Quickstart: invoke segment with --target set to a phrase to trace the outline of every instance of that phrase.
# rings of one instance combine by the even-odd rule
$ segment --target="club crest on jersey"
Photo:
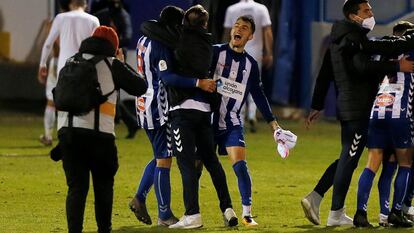
[[[167,68],[167,64],[165,60],[160,60],[158,66],[159,64],[159,69],[160,71],[164,71],[167,70],[168,66]]]
[[[143,97],[139,97],[138,99],[137,97],[137,109],[142,112],[145,111],[145,99]]]
[[[389,106],[393,104],[395,100],[395,97],[393,95],[385,93],[382,94],[376,97],[375,104],[377,106],[382,107]]]
[[[150,88],[148,88],[146,93],[141,96],[137,98],[136,105],[137,105],[137,109],[142,112],[147,111],[145,110],[149,109],[150,105],[152,102],[153,97],[154,93],[154,89]]]

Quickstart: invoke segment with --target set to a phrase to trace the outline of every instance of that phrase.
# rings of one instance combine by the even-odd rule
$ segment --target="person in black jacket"
[[[111,93],[105,102],[100,105],[99,110],[93,110],[85,115],[70,117],[68,113],[59,111],[58,116],[58,133],[59,143],[58,148],[53,151],[61,155],[68,188],[66,203],[66,210],[69,233],[78,233],[82,232],[84,210],[89,186],[90,172],[92,176],[95,198],[95,213],[99,233],[109,233],[111,229],[111,221],[114,177],[118,168],[117,150],[115,142],[114,122],[117,94],[120,88],[132,95],[139,96],[146,92],[147,84],[134,70],[124,63],[122,54],[118,47],[118,37],[113,29],[105,26],[100,26],[95,31],[92,36],[82,41],[79,52],[84,59],[92,59],[95,55],[107,56],[106,60],[99,61],[96,65],[99,84],[103,94]]]
[[[130,41],[132,37],[132,33],[131,18],[129,14],[124,8],[121,0],[108,0],[108,7],[97,12],[95,15],[99,20],[101,25],[112,27],[117,33],[119,40],[119,47],[126,50],[129,45]],[[125,51],[124,52],[125,55]]]
[[[151,39],[159,41],[166,46],[174,51],[174,69],[176,73],[186,76],[193,76],[199,78],[205,78],[208,74],[209,69],[212,61],[213,52],[212,35],[207,32],[207,24],[209,17],[208,12],[200,5],[196,5],[189,8],[186,12],[186,17],[183,21],[183,25],[176,25],[175,27],[167,24],[165,22],[152,20],[142,23],[141,28],[144,35]]]
[[[186,76],[181,74],[177,74],[176,63],[173,62],[173,55],[170,49],[165,46],[164,52],[159,61],[160,78],[167,87],[169,106],[169,119],[171,123],[172,141],[173,153],[177,159],[177,163],[181,173],[183,188],[183,195],[185,210],[184,216],[175,224],[168,226],[172,228],[186,229],[203,227],[199,206],[199,179],[201,175],[201,168],[203,164],[209,172],[218,195],[220,202],[220,208],[223,214],[223,218],[226,226],[237,226],[238,220],[232,207],[231,200],[228,190],[225,173],[215,153],[214,148],[213,131],[211,123],[211,112],[212,108],[209,97],[216,90],[216,85],[215,81],[206,77],[202,77]],[[184,25],[192,25],[190,21],[197,22],[197,18],[201,19],[202,24],[198,25],[205,25],[207,20],[202,11],[194,10],[191,8],[185,12]],[[197,62],[206,62],[200,57],[196,56]],[[192,19],[192,13],[196,13],[196,17]],[[174,94],[170,91],[175,90]]]
[[[207,24],[209,17],[208,12],[200,5],[195,5],[187,10],[180,36],[177,46],[174,51],[175,58],[179,64],[176,71],[181,74],[198,77],[204,77],[208,76],[208,72],[212,61],[213,54],[212,39],[212,35],[207,32]]]
[[[312,102],[312,110],[307,119],[308,126],[319,117],[330,81],[333,79],[337,95],[337,108],[338,118],[341,123],[341,138],[342,148],[339,158],[329,166],[312,192],[302,199],[301,203],[307,218],[314,224],[320,224],[319,213],[319,207],[323,196],[333,184],[333,192],[331,210],[328,219],[327,226],[353,225],[352,219],[345,214],[344,202],[349,187],[353,172],[357,165],[362,152],[366,143],[367,131],[370,111],[381,79],[385,74],[399,71],[411,73],[414,69],[414,63],[404,58],[398,61],[375,61],[370,57],[374,54],[386,55],[390,56],[397,55],[414,48],[414,38],[410,36],[373,41],[368,40],[367,34],[375,25],[372,9],[367,0],[349,0],[344,3],[343,10],[345,19],[337,22],[332,27],[330,48],[326,53],[316,84]]]
[[[128,12],[124,8],[121,0],[107,0],[107,8],[101,10],[95,13],[95,15],[99,20],[101,25],[112,27],[117,33],[119,40],[119,47],[121,48],[125,57],[130,42],[132,37],[132,33],[131,18]],[[121,93],[119,103],[117,106],[117,114],[116,119],[120,119],[124,122],[127,127],[128,131],[126,138],[130,139],[134,138],[137,131],[139,129],[136,117],[135,116],[135,102],[133,98],[124,97],[125,93]]]

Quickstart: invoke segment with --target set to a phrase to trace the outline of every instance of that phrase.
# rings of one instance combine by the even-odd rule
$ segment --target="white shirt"
[[[82,10],[74,10],[67,12],[58,14],[53,21],[51,29],[45,42],[42,49],[42,53],[40,62],[40,66],[45,66],[49,55],[53,47],[53,44],[58,37],[60,41],[60,49],[58,62],[57,69],[57,75],[61,69],[64,65],[67,59],[77,53],[79,49],[81,42],[85,39],[91,36],[95,29],[100,25],[98,18],[85,12]]]
[[[250,15],[254,20],[256,25],[256,29],[253,36],[253,39],[246,43],[245,49],[260,65],[262,60],[263,54],[263,27],[270,26],[271,24],[270,16],[268,10],[264,5],[257,3],[252,0],[241,0],[240,2],[232,5],[227,8],[225,17],[224,26],[226,28],[232,28],[238,17],[245,15]]]

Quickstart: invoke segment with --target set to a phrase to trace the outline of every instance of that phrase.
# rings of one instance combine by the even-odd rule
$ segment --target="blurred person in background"
[[[41,84],[46,85],[45,93],[47,101],[46,105],[43,119],[44,123],[44,133],[40,137],[40,141],[43,145],[48,146],[52,145],[53,134],[53,130],[55,126],[56,118],[56,111],[53,99],[53,95],[52,90],[56,86],[57,80],[57,65],[59,53],[59,46],[57,40],[53,45],[53,49],[52,56],[49,61],[48,74],[45,81],[44,76],[38,76],[38,80]]]
[[[262,66],[269,69],[273,63],[273,40],[272,25],[269,12],[266,6],[251,0],[240,0],[240,2],[232,5],[227,8],[225,16],[223,38],[222,42],[228,42],[230,39],[230,31],[239,16],[243,15],[247,15],[251,16],[256,24],[256,30],[253,36],[253,39],[246,43],[246,51],[257,61],[259,69],[260,75],[262,74]],[[256,132],[256,121],[257,123],[256,115],[257,107],[253,100],[251,95],[249,95],[246,103],[246,107],[244,107],[241,114],[243,123],[244,124],[246,108],[247,108],[247,119],[249,123],[251,132]]]
[[[57,63],[56,74],[58,78],[59,72],[64,65],[67,59],[75,54],[78,50],[82,40],[90,36],[95,29],[99,26],[99,20],[95,17],[85,12],[86,4],[86,0],[70,0],[69,7],[70,11],[58,14],[53,21],[52,25],[42,49],[40,64],[39,66],[38,79],[40,83],[46,83],[48,74],[47,61],[49,56],[53,49],[54,44],[59,37],[59,55],[57,61],[53,61]],[[54,123],[55,111],[53,106],[52,108],[52,103],[48,101],[48,104],[45,111],[45,134],[41,136],[40,140],[45,145],[52,145],[52,130]],[[51,77],[48,82],[49,82],[50,92],[53,85],[53,80]],[[48,65],[53,65],[53,62]]]
[[[107,0],[107,8],[103,9],[99,11],[94,14],[99,20],[100,24],[105,26],[112,27],[116,32],[119,38],[119,46],[123,51],[124,55],[126,54],[126,50],[131,40],[132,36],[132,32],[131,19],[129,14],[124,8],[123,4],[121,0]]]
[[[127,50],[129,45],[132,37],[132,33],[131,18],[128,12],[124,8],[123,4],[121,0],[106,0],[107,7],[99,11],[94,14],[99,20],[101,25],[104,25],[112,28],[116,31],[119,38],[119,45],[123,52],[126,60]],[[139,129],[136,117],[135,116],[135,99],[121,90],[120,97],[120,102],[118,105],[117,117],[123,121],[127,127],[128,133],[126,137],[128,139],[134,138],[137,131]]]

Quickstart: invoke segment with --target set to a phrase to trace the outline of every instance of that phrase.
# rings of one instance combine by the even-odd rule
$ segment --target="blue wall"
[[[130,49],[135,49],[137,41],[143,35],[139,29],[141,23],[147,20],[154,19],[158,19],[161,11],[165,6],[170,5],[174,5],[182,8],[185,10],[189,8],[192,1],[182,0],[179,1],[175,0],[150,0],[152,1],[144,0],[124,0],[124,3],[130,12],[133,30],[133,39],[131,40]]]

